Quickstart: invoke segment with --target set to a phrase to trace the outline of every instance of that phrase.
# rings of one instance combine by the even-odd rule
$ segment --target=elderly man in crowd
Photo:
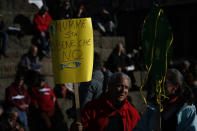
[[[81,122],[76,122],[72,124],[71,129],[71,130],[86,131],[110,131],[108,130],[117,131],[132,131],[135,126],[140,118],[138,111],[129,103],[127,99],[128,93],[129,87],[130,89],[131,82],[129,77],[123,73],[119,72],[120,73],[114,73],[111,77],[109,81],[109,91],[98,99],[92,101],[86,104],[81,113]]]

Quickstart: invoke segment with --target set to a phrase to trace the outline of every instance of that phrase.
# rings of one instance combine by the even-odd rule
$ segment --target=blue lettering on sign
[[[52,35],[54,35],[54,28],[52,24],[50,28],[51,28]]]
[[[68,69],[78,68],[81,64],[80,62],[74,61],[75,62],[71,62],[66,64],[61,64],[61,70]]]

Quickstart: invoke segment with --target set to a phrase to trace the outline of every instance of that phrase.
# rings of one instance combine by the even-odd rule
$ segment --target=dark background
[[[169,21],[171,24],[174,37],[174,44],[173,42],[174,50],[174,58],[190,58],[197,59],[196,47],[197,41],[196,37],[197,23],[196,16],[197,18],[197,0],[138,0],[72,0],[75,1],[83,1],[86,5],[89,14],[93,14],[98,9],[98,5],[102,2],[109,3],[113,6],[115,16],[118,27],[117,28],[117,36],[124,36],[125,38],[127,52],[129,52],[139,44],[141,27],[144,19],[150,11],[153,3],[158,3],[160,7],[164,8],[164,12],[168,17]],[[26,27],[30,27],[30,22],[33,18],[33,15],[28,14],[35,14],[38,10],[35,5],[28,4],[28,0],[0,0],[0,13],[6,14],[6,23],[8,27],[13,23],[14,19],[19,20],[15,18],[19,18]],[[55,7],[54,1],[55,2],[59,0],[44,0],[53,6],[50,7]],[[20,13],[26,16],[21,17]],[[23,21],[22,18],[26,18]],[[27,33],[28,31],[31,29],[27,29]],[[52,10],[55,11],[55,9]]]

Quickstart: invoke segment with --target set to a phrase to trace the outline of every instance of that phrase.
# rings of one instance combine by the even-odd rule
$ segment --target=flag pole
[[[79,83],[74,83],[75,95],[76,111],[76,119],[77,121],[81,121],[80,111],[80,107],[79,96]]]

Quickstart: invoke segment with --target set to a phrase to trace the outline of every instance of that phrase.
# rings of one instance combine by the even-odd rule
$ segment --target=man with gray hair
[[[126,74],[119,72],[118,73],[114,73],[110,78],[108,84],[109,88],[108,92],[98,99],[92,101],[86,104],[84,108],[81,113],[81,122],[77,122],[73,124],[73,127],[70,127],[78,131],[107,131],[111,130],[116,131],[132,131],[135,126],[140,118],[138,111],[131,105],[130,104],[127,99],[128,93],[131,83],[130,79]]]

